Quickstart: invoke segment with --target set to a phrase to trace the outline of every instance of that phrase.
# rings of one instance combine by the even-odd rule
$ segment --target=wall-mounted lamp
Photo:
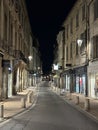
[[[81,46],[83,42],[83,40],[79,39],[77,39],[78,46],[81,47]]]
[[[58,70],[58,64],[53,64],[53,68],[54,70]]]
[[[32,59],[32,56],[28,56],[28,58],[31,62]]]

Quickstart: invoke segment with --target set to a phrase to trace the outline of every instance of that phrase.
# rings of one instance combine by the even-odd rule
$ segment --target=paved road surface
[[[86,116],[69,105],[65,102],[58,96],[49,90],[47,83],[48,82],[43,82],[43,83],[39,89],[39,93],[37,101],[35,106],[28,111],[23,114],[20,115],[16,117],[0,126],[0,130],[98,130],[98,124],[91,119]]]

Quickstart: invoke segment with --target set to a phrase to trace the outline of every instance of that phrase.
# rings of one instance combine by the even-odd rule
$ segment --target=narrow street
[[[38,96],[37,101],[34,107],[33,107],[28,111],[24,113],[19,115],[19,116],[12,118],[13,119],[7,122],[8,123],[3,123],[3,125],[0,125],[0,130],[98,130],[98,124],[91,119],[86,116],[69,105],[58,96],[49,89],[48,82],[44,82],[40,85],[39,89],[39,93]]]

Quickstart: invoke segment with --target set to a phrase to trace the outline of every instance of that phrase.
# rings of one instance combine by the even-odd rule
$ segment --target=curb
[[[77,105],[73,104],[67,99],[65,97],[61,96],[57,93],[53,91],[52,92],[54,93],[58,96],[64,101],[75,109],[82,113],[83,114],[91,119],[97,123],[98,123],[98,118],[93,115],[87,111],[83,110],[82,108]]]
[[[4,124],[8,122],[14,118],[21,115],[22,114],[26,113],[28,111],[34,107],[37,101],[38,94],[35,94],[34,98],[31,105],[26,108],[25,108],[22,110],[18,112],[13,115],[8,117],[4,117],[3,119],[0,119],[0,127]]]
[[[82,113],[97,123],[98,123],[98,118],[93,115],[87,111],[86,111],[77,105],[75,105],[71,103],[69,103],[71,102],[66,99],[63,99],[61,96],[62,100],[63,100],[68,104],[79,111],[80,112]]]

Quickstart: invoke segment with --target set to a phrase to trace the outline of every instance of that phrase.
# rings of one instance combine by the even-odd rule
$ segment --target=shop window
[[[79,76],[76,76],[76,91],[78,94],[80,90],[79,85]]]
[[[94,87],[95,92],[95,96],[98,97],[98,75],[96,75],[95,78],[95,89]]]

